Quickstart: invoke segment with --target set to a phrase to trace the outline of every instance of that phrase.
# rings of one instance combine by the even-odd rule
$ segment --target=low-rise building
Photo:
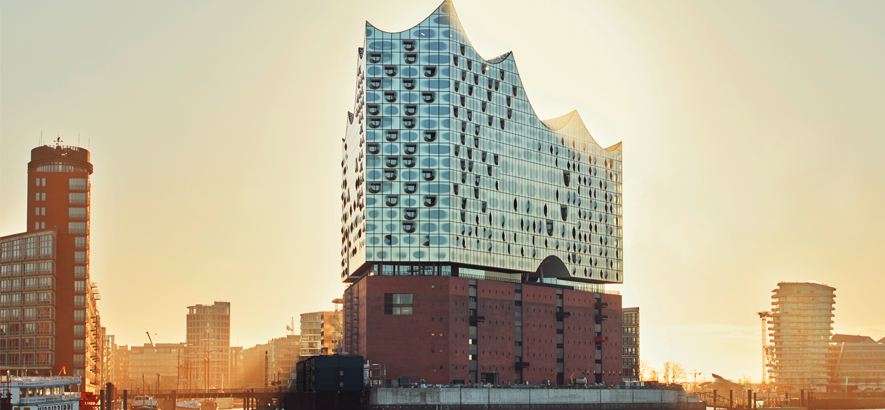
[[[319,355],[334,354],[341,352],[341,348],[343,336],[343,312],[338,310],[333,311],[328,311],[314,312],[301,314],[300,327],[301,336],[300,341],[300,356],[303,358]]]
[[[868,336],[836,334],[831,338],[829,359],[830,369],[830,382],[828,391],[883,391],[885,387],[885,337],[877,341]]]
[[[180,379],[186,375],[188,367],[192,370],[205,366],[200,360],[187,357],[185,345],[178,343],[163,343],[153,344],[147,343],[142,346],[132,346],[130,354],[129,374],[130,384],[127,388],[145,391],[156,391],[157,387],[161,390],[169,390],[176,389]],[[201,387],[193,383],[188,388],[187,383],[182,382],[181,389],[196,389]],[[181,363],[181,371],[177,368]]]

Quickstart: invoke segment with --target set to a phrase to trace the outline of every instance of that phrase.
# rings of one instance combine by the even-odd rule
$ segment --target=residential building
[[[129,372],[130,388],[143,391],[156,391],[158,383],[160,390],[175,390],[179,384],[179,379],[185,375],[189,367],[194,368],[203,367],[203,363],[197,359],[187,360],[187,346],[181,343],[146,343],[142,346],[132,346],[130,354]],[[184,389],[184,383],[182,383],[180,389]]]
[[[336,310],[334,311],[328,311],[305,313],[300,315],[300,356],[303,358],[319,355],[334,354],[339,352],[343,335],[343,312]]]
[[[221,389],[230,382],[230,302],[216,302],[212,305],[204,305],[200,304],[188,307],[187,322],[187,336],[188,356],[193,356],[192,361],[198,362],[201,366],[193,366],[188,370],[189,389]]]
[[[885,391],[885,337],[877,341],[868,336],[836,334],[832,336],[830,346],[829,369],[829,386],[828,391]]]
[[[772,309],[769,323],[772,345],[772,361],[769,365],[769,372],[772,383],[782,388],[786,388],[825,391],[830,377],[827,361],[834,314],[835,288],[814,282],[781,282],[772,292]]]
[[[387,32],[367,23],[364,44],[356,52],[354,107],[348,114],[342,146],[342,218],[341,279],[350,286],[345,292],[345,352],[364,356],[368,362],[385,365],[389,377],[407,376],[433,383],[565,383],[574,372],[585,373],[591,382],[620,383],[623,377],[621,296],[604,285],[623,283],[622,151],[620,142],[606,148],[597,144],[576,111],[546,121],[538,118],[531,105],[511,52],[486,60],[468,40],[451,1],[446,0],[422,22],[401,32]]]
[[[25,232],[0,238],[0,270],[0,315],[9,319],[0,320],[0,371],[18,375],[41,375],[58,374],[63,371],[82,377],[82,391],[96,392],[100,389],[102,370],[103,333],[96,301],[101,299],[97,287],[89,272],[90,248],[90,177],[93,171],[89,151],[83,148],[61,145],[60,141],[56,145],[33,148],[28,166],[28,214]]]
[[[638,307],[632,307],[630,308],[623,308],[622,312],[623,332],[622,340],[623,352],[623,380],[626,382],[640,382],[640,316]]]

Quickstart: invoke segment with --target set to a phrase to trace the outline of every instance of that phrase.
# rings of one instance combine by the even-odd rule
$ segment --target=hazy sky
[[[487,59],[512,49],[534,109],[545,119],[577,109],[600,144],[624,143],[625,274],[624,305],[642,308],[642,357],[658,367],[665,360],[679,361],[690,371],[759,378],[761,365],[759,310],[770,308],[770,292],[778,281],[815,280],[837,287],[836,331],[885,337],[883,308],[885,201],[885,2],[728,1],[613,1],[591,2],[495,0],[454,2],[471,42]],[[149,330],[158,342],[184,340],[186,306],[219,300],[232,302],[232,342],[248,347],[282,335],[292,315],[331,308],[331,299],[340,296],[340,146],[353,96],[353,74],[366,20],[391,32],[413,26],[438,6],[439,0],[375,2],[215,1],[65,2],[3,1],[0,16],[0,235],[26,230],[26,165],[40,135],[91,148],[95,172],[92,178],[91,273],[100,286],[102,322],[121,344],[143,344]]]

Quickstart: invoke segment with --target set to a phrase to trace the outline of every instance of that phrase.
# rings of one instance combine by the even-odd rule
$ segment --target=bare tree
[[[640,380],[643,381],[657,381],[657,372],[649,364],[647,360],[640,360],[639,372]],[[654,373],[654,376],[651,375]]]
[[[685,382],[686,372],[682,365],[676,362],[666,361],[668,362],[664,362],[663,367],[661,374],[662,382],[667,383],[680,383]]]

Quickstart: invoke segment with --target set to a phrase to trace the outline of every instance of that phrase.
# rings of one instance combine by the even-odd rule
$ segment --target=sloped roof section
[[[577,141],[591,142],[597,146],[601,146],[592,136],[586,126],[577,110],[573,111],[562,116],[542,121],[542,123],[555,133],[571,139]],[[621,147],[621,142],[607,148],[603,148],[607,151],[618,151]]]

